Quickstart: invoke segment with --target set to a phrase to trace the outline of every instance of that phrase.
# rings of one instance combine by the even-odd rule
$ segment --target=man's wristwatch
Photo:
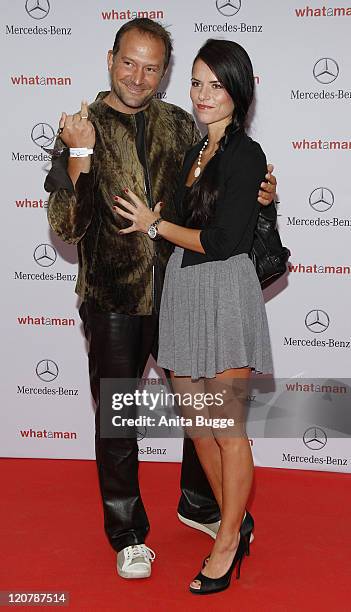
[[[158,226],[161,221],[162,221],[162,217],[159,217],[151,224],[147,232],[148,236],[153,240],[157,240],[160,237],[158,233]]]

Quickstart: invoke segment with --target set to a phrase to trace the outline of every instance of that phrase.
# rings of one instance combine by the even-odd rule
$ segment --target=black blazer
[[[239,130],[232,137],[224,151],[220,153],[219,172],[219,195],[213,220],[201,230],[200,240],[205,252],[204,254],[185,249],[182,261],[182,267],[218,260],[225,260],[234,255],[250,252],[252,244],[260,206],[257,200],[260,185],[267,171],[267,165],[265,156],[259,144],[251,139],[243,130]],[[186,153],[175,198],[175,205],[178,216],[182,224],[186,226],[187,213],[183,205],[187,176],[206,138]]]

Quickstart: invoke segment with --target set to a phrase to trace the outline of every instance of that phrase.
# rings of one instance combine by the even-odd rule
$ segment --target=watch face
[[[151,226],[148,230],[148,234],[151,239],[155,239],[157,235],[157,229],[153,226]]]

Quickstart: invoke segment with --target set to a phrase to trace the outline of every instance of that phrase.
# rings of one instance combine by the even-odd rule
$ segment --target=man
[[[111,81],[111,91],[100,93],[92,105],[82,104],[80,113],[73,116],[62,114],[52,167],[44,186],[50,193],[48,215],[50,226],[66,242],[78,244],[79,272],[76,290],[82,301],[80,312],[89,346],[89,368],[91,389],[96,405],[96,456],[104,513],[105,530],[112,546],[117,552],[117,569],[120,576],[127,578],[149,577],[154,553],[143,543],[150,528],[138,485],[138,449],[136,439],[107,438],[100,436],[100,379],[105,378],[136,378],[142,374],[150,353],[156,356],[157,346],[158,308],[162,285],[162,277],[171,249],[166,241],[155,242],[141,232],[126,237],[117,232],[127,224],[113,214],[114,196],[129,186],[152,207],[158,200],[166,203],[161,215],[173,221],[172,199],[185,151],[199,139],[199,133],[191,116],[181,108],[153,99],[168,66],[172,48],[169,34],[161,25],[148,19],[136,19],[125,24],[117,33],[113,48],[108,54],[108,65]],[[182,496],[179,507],[180,520],[215,537],[219,522],[219,510],[190,440],[185,440],[182,474]],[[271,202],[275,191],[275,179],[268,173],[268,183],[263,183],[258,199],[262,204]]]

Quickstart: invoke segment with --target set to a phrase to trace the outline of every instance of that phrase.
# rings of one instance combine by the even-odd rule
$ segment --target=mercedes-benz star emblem
[[[57,253],[55,249],[52,245],[46,244],[39,244],[36,248],[33,254],[34,259],[39,266],[44,267],[49,267],[54,264],[57,258]]]
[[[53,129],[49,124],[45,123],[37,123],[33,128],[31,132],[31,138],[34,143],[38,146],[42,148],[49,146],[53,142],[55,137],[55,133]]]
[[[228,17],[233,16],[237,14],[241,7],[241,0],[216,0],[216,6],[218,11],[223,15]]]
[[[50,5],[48,0],[26,0],[25,7],[27,14],[34,19],[39,20],[45,18],[48,14],[50,10]]]
[[[339,67],[336,61],[330,58],[320,58],[315,64],[313,69],[313,73],[314,77],[319,83],[324,84],[329,84],[333,82],[338,76],[339,72]]]
[[[305,321],[305,325],[310,332],[317,333],[321,333],[327,330],[328,326],[329,328],[330,320],[328,315],[325,311],[318,309],[314,309],[309,312],[306,316]]]
[[[303,441],[306,447],[312,450],[321,450],[326,445],[327,441],[327,436],[324,430],[318,427],[312,427],[307,429],[304,433],[303,437]]]
[[[59,371],[57,364],[53,361],[49,359],[45,359],[37,363],[36,369],[36,373],[39,379],[45,382],[51,382],[57,378]]]
[[[325,212],[333,206],[334,202],[334,196],[333,192],[329,189],[325,187],[318,187],[312,191],[309,197],[309,203],[312,208],[316,211],[321,212]]]

